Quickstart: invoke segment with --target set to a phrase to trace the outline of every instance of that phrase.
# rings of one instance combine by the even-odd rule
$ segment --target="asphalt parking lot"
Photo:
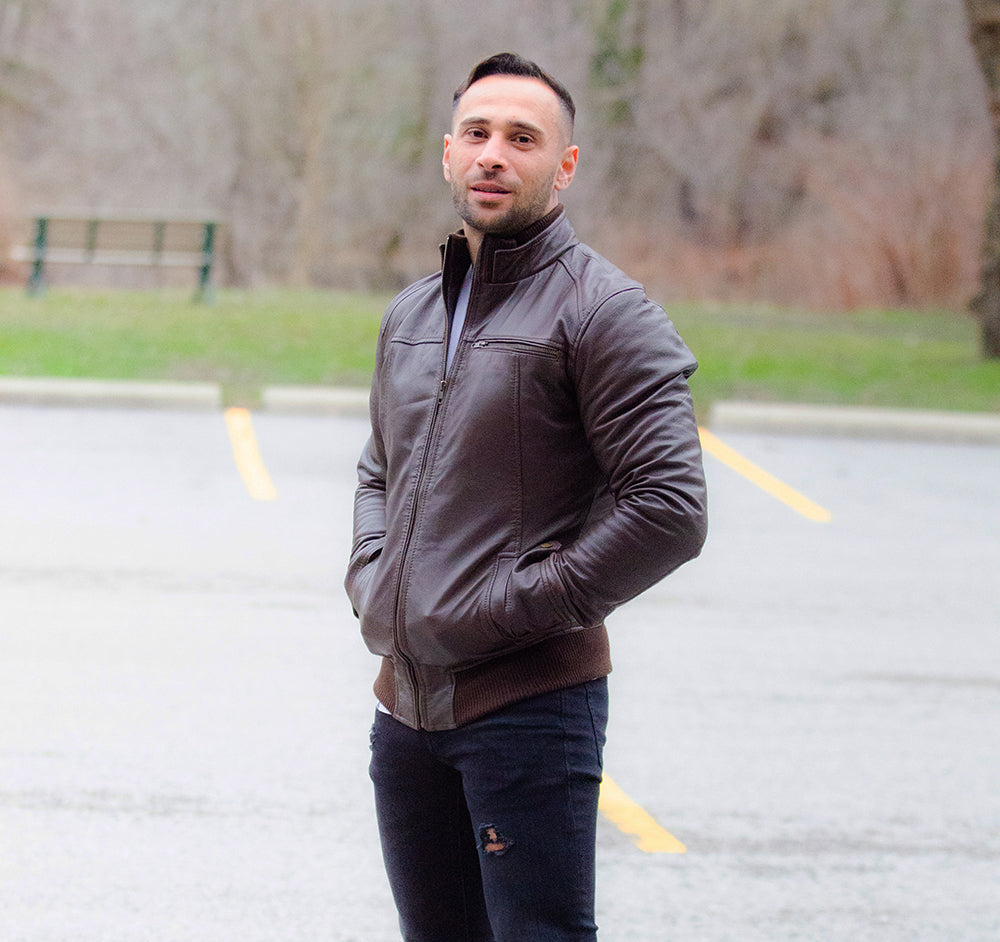
[[[399,937],[378,853],[366,765],[375,663],[363,648],[340,584],[348,550],[354,463],[368,428],[359,417],[254,414],[235,424],[219,411],[36,407],[0,405],[0,939],[6,942],[132,942],[136,940],[389,942]],[[608,819],[599,831],[599,920],[605,942],[862,942],[995,942],[1000,936],[1000,454],[998,446],[741,432],[725,434],[707,456],[712,530],[703,556],[614,615],[611,623],[614,663],[607,771],[621,789],[687,849],[685,853],[647,853]],[[753,468],[786,488],[766,490]]]

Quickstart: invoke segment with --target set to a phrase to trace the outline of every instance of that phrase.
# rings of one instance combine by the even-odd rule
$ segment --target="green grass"
[[[0,290],[0,375],[216,381],[231,391],[250,392],[267,384],[363,384],[369,381],[380,316],[388,297],[365,294],[278,290],[248,292],[218,291],[212,304],[193,304],[187,292],[50,290],[33,299],[18,289]]]
[[[696,404],[722,399],[936,409],[954,411],[1000,411],[1000,360],[985,361],[979,353],[978,324],[965,314],[902,310],[824,313],[759,306],[698,304],[673,306],[667,310],[700,360],[700,367],[691,382]]]
[[[49,289],[42,297],[30,298],[19,288],[0,289],[0,375],[217,381],[223,385],[229,400],[252,399],[267,384],[366,384],[370,377],[379,320],[388,296],[360,293],[277,290],[247,292],[220,290],[211,305],[194,304],[187,293]],[[669,306],[669,313],[702,364],[691,383],[699,413],[705,415],[713,400],[736,398],[753,400],[907,407],[1000,412],[1000,361],[985,361],[979,356],[977,326],[969,317],[953,313],[894,310],[828,314],[753,305],[692,303]]]

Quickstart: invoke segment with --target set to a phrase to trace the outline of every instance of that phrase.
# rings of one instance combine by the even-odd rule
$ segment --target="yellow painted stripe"
[[[686,853],[686,846],[661,826],[652,816],[636,803],[609,777],[605,776],[601,786],[599,802],[599,811],[624,833],[634,838],[638,848],[648,853]]]
[[[260,454],[249,411],[244,408],[233,407],[225,410],[224,416],[229,433],[238,470],[251,496],[256,500],[267,501],[274,500],[277,494]]]
[[[715,457],[765,491],[808,519],[817,522],[829,522],[832,517],[830,512],[771,475],[741,455],[706,429],[699,429],[702,445],[705,451]]]

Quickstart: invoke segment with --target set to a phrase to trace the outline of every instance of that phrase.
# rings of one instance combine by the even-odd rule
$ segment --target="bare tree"
[[[21,218],[20,196],[11,178],[7,163],[11,127],[39,120],[45,101],[51,90],[49,74],[32,63],[28,54],[32,31],[49,0],[0,0],[0,280],[17,277],[17,267],[8,262],[11,245],[26,234],[23,230],[25,223]]]
[[[753,297],[821,305],[929,304],[963,306],[978,284],[976,260],[992,144],[964,9],[938,0],[669,0],[466,0],[459,16],[449,0],[36,0],[0,0],[0,156],[21,206],[189,214],[208,210],[230,223],[233,274],[238,282],[391,288],[431,269],[437,242],[455,222],[441,171],[441,139],[450,122],[450,94],[476,59],[508,48],[536,60],[565,80],[580,104],[577,132],[583,158],[566,203],[581,236],[637,274],[661,296]]]
[[[30,98],[39,76],[25,59],[24,52],[30,29],[39,12],[44,10],[47,0],[0,0],[0,104],[21,109],[30,107]]]
[[[979,293],[971,303],[972,310],[980,318],[982,353],[989,358],[1000,358],[1000,0],[964,0],[970,26],[972,43],[985,80],[994,135],[996,152],[992,198],[987,214],[983,244],[982,279]]]

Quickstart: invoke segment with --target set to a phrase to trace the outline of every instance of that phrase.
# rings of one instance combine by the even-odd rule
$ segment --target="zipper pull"
[[[444,397],[448,382],[446,378],[440,381],[439,387],[439,391],[437,399],[438,403],[442,402]]]

